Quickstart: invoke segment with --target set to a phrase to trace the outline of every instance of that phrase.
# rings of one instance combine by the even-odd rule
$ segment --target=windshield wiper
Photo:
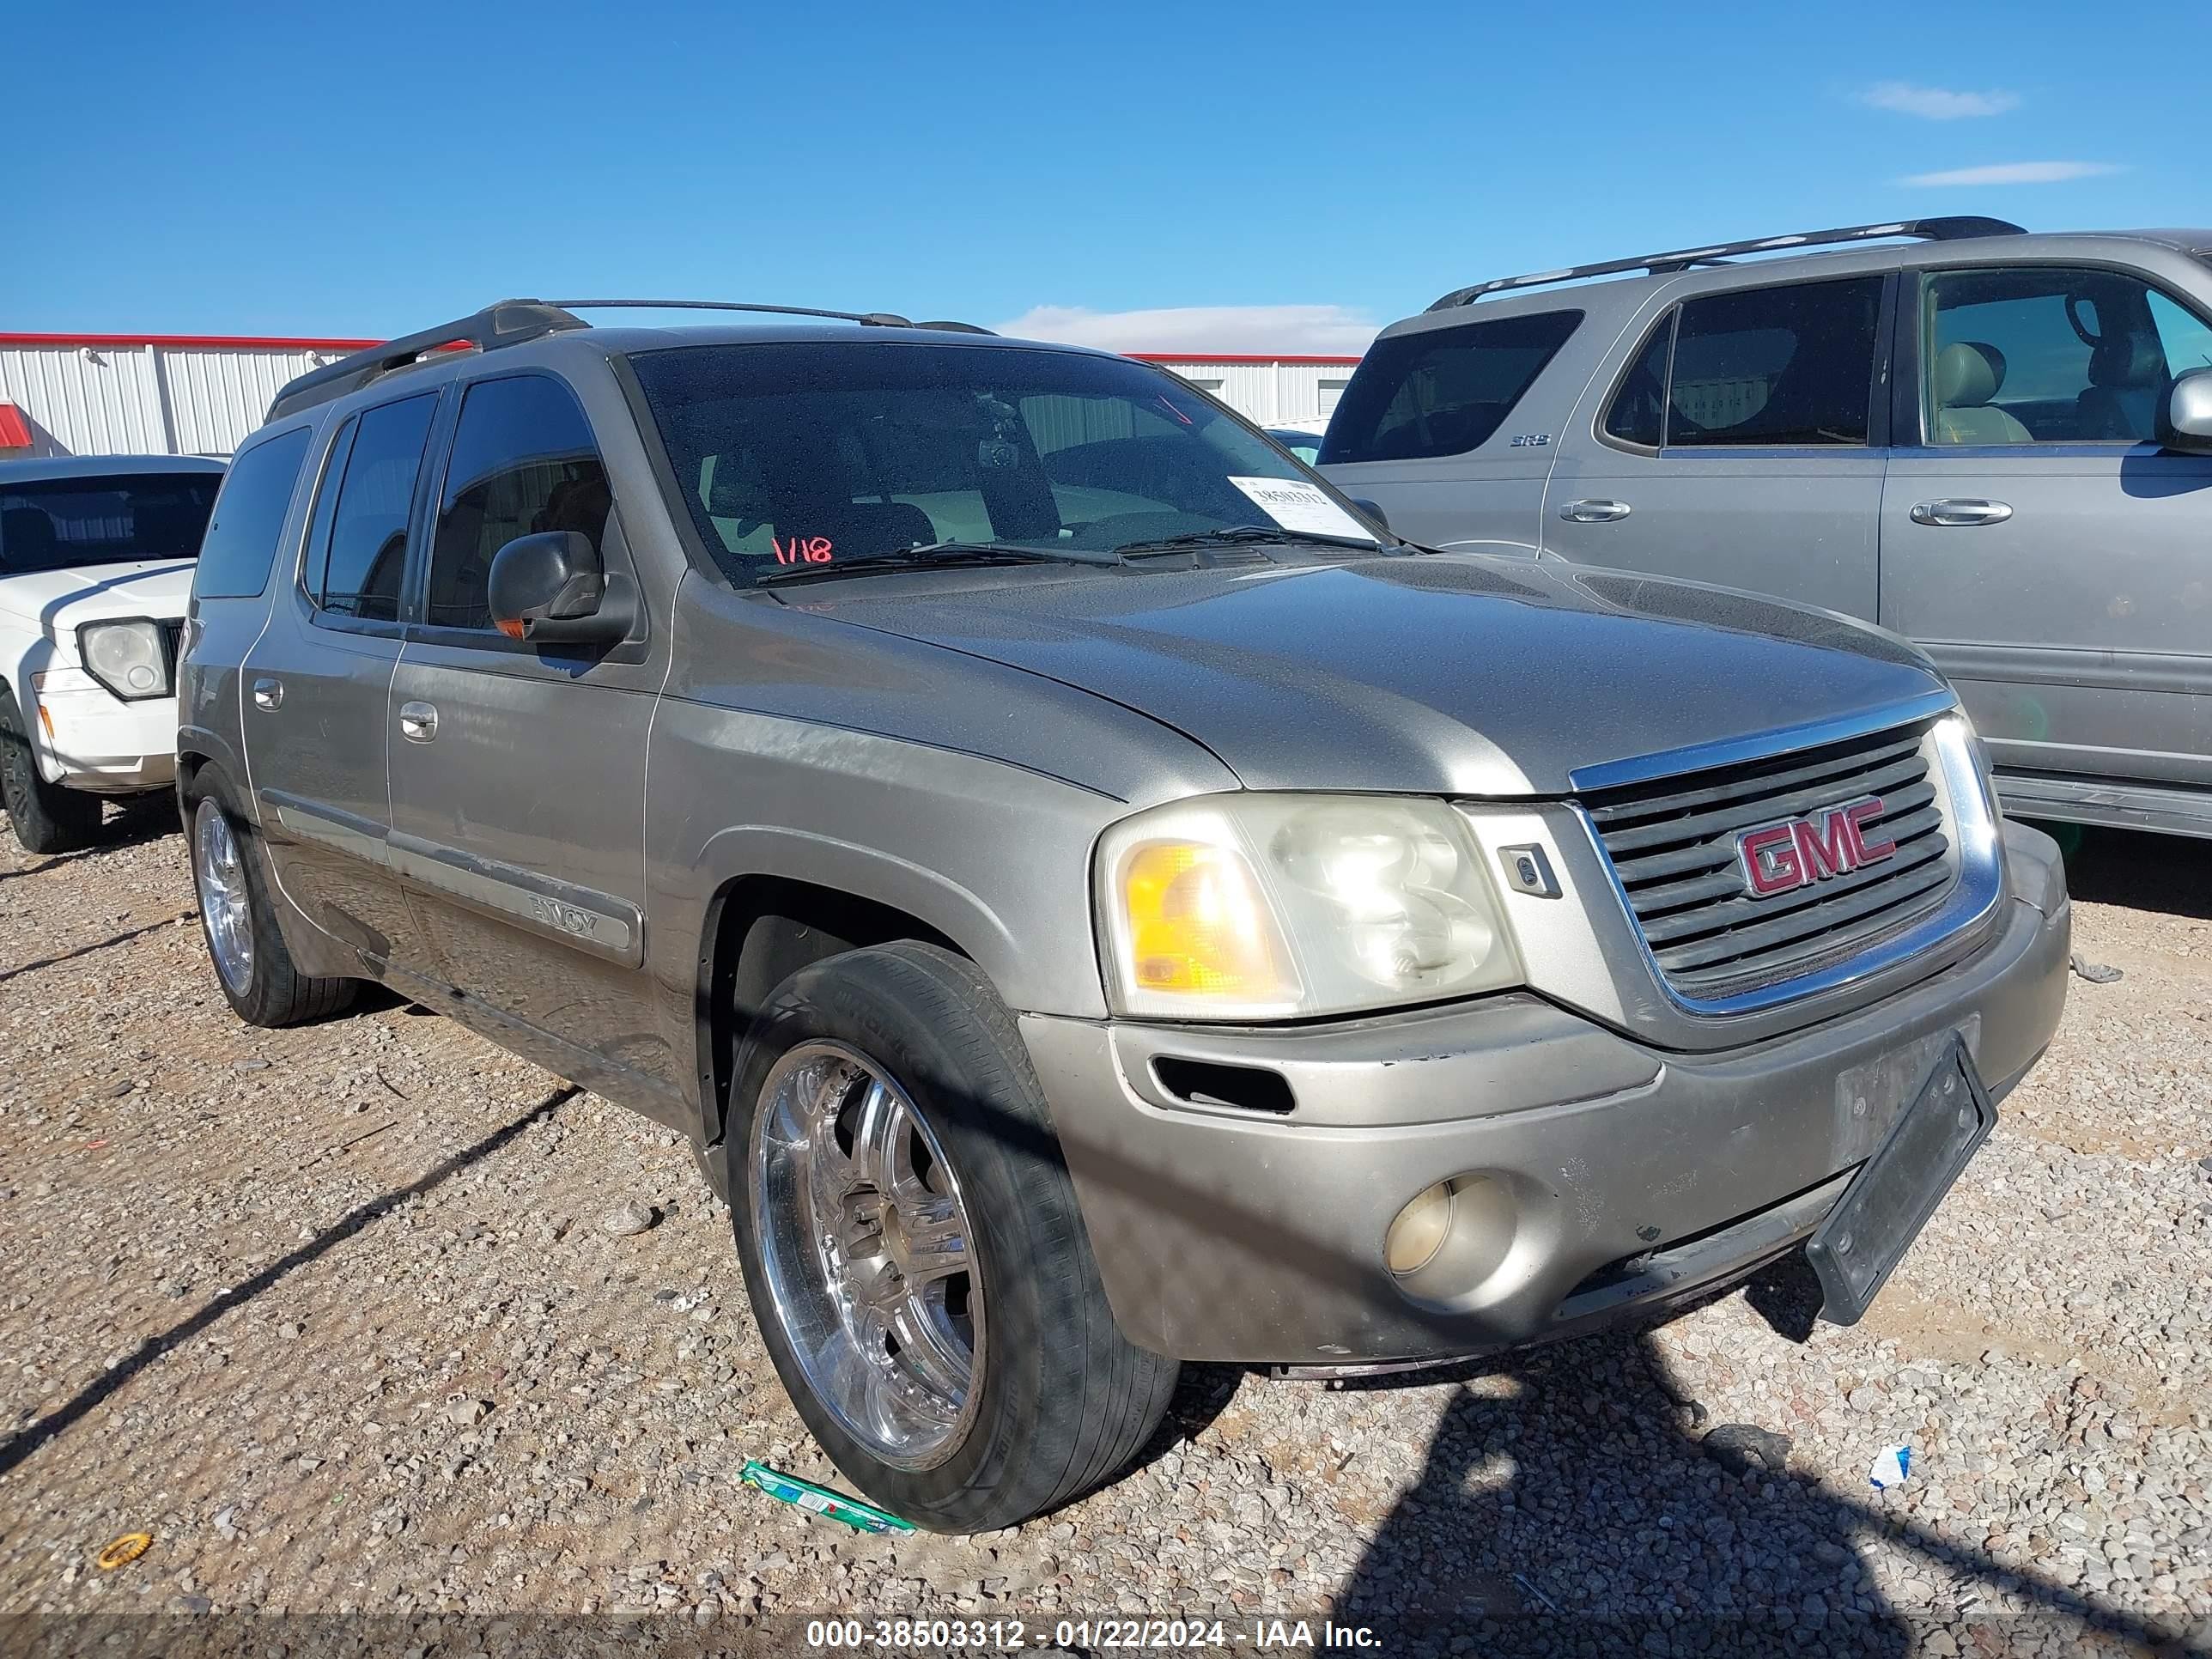
[[[1010,543],[946,541],[899,549],[851,559],[782,567],[763,573],[755,579],[757,586],[896,569],[971,568],[986,565],[1045,562],[1116,563],[1114,555],[1072,550],[1051,550]]]
[[[1209,547],[1252,544],[1280,544],[1322,546],[1372,551],[1382,546],[1379,539],[1254,526],[1238,526],[1127,544],[1115,550],[1122,558],[1140,558]]]

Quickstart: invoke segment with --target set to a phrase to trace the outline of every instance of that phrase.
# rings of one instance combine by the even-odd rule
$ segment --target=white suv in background
[[[177,715],[173,672],[196,561],[224,469],[221,462],[195,458],[107,456],[0,463],[0,798],[27,852],[64,852],[87,841],[101,820],[100,796],[165,788],[174,782]]]

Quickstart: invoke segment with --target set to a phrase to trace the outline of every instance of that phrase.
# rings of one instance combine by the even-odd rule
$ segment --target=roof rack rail
[[[354,353],[294,379],[280,389],[265,418],[273,420],[348,393],[383,375],[412,363],[426,354],[447,346],[472,346],[485,351],[588,325],[560,307],[532,299],[500,301],[466,318],[398,337]]]
[[[762,303],[689,300],[605,299],[598,300],[570,300],[546,302],[574,311],[599,308],[695,309],[771,313],[848,321],[865,325],[935,330],[987,334],[994,332],[979,325],[952,320],[912,321],[896,313],[863,313]]]
[[[867,326],[915,327],[986,334],[992,331],[973,325],[951,321],[915,322],[892,313],[864,313],[761,303],[690,300],[592,299],[550,301],[532,299],[500,300],[472,315],[357,351],[292,380],[281,388],[265,418],[271,421],[345,394],[420,360],[424,355],[449,347],[471,347],[484,352],[561,332],[591,327],[575,311],[606,308],[692,309],[769,313],[847,321]]]
[[[1830,228],[1692,248],[1493,280],[1451,291],[1427,307],[1434,312],[1465,306],[1491,293],[1640,270],[1657,274],[1680,272],[1695,265],[1720,263],[1740,255],[1897,237],[1942,240],[2027,234],[2022,226],[1999,219],[1966,215]]]

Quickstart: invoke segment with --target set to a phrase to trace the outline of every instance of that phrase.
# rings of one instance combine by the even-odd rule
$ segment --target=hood
[[[187,608],[195,568],[194,562],[171,560],[104,563],[61,570],[11,574],[0,571],[0,611],[13,613],[40,630],[74,646],[74,631],[86,623],[118,618],[182,619]]]
[[[1947,689],[1925,659],[1903,641],[1836,616],[1717,588],[1616,572],[1462,556],[1415,556],[1171,572],[1121,568],[1069,575],[1025,568],[952,592],[937,578],[877,577],[806,594],[806,609],[1030,671],[1127,705],[1178,730],[1213,752],[1249,787],[1498,796],[1567,794],[1574,769],[1881,709]]]

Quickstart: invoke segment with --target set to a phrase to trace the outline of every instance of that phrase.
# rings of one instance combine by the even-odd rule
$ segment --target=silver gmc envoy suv
[[[200,558],[180,674],[179,785],[212,963],[235,1010],[261,1024],[326,1014],[375,979],[687,1135],[726,1196],[762,1338],[809,1428],[860,1488],[917,1523],[956,1531],[1011,1525],[1114,1475],[1157,1426],[1182,1359],[1254,1363],[1308,1374],[1392,1369],[1563,1336],[1707,1292],[1802,1246],[1838,1320],[1856,1318],[2050,1041],[2063,1005],[2070,919],[2053,844],[1999,816],[1978,740],[1941,675],[1894,635],[1774,601],[1653,577],[1435,553],[1406,542],[1202,392],[1133,361],[881,315],[599,329],[558,305],[518,300],[338,362],[292,383],[232,465]]]

